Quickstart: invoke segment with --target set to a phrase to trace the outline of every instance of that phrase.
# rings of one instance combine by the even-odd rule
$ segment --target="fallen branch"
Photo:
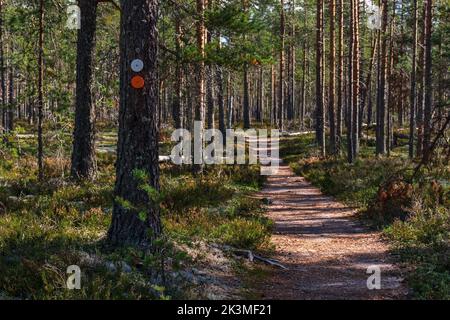
[[[221,248],[232,253],[238,256],[242,256],[246,258],[251,262],[254,262],[255,260],[263,262],[272,266],[275,266],[285,270],[288,270],[288,268],[275,259],[266,258],[258,255],[253,254],[252,250],[240,249],[234,248],[230,246],[224,246]]]

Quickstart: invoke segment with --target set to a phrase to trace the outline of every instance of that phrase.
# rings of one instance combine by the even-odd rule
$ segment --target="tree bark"
[[[157,122],[158,106],[158,70],[157,66],[158,46],[158,34],[157,30],[158,12],[158,0],[137,0],[133,1],[121,0],[122,10],[120,40],[120,88],[119,135],[116,167],[115,200],[112,221],[108,234],[108,241],[114,245],[137,245],[152,250],[154,241],[161,233],[161,225],[158,206],[142,186],[150,187],[159,192],[158,130]],[[138,75],[131,70],[130,62],[137,58],[142,60],[145,68],[139,73],[145,80],[144,88],[138,89],[131,87],[130,82],[133,76]],[[130,206],[124,205],[125,200]]]
[[[2,93],[1,98],[1,114],[0,133],[5,132],[7,128],[6,117],[6,84],[4,60],[3,26],[3,0],[0,0],[0,73],[1,89]]]
[[[342,136],[343,122],[343,107],[345,103],[344,90],[345,87],[344,82],[344,4],[343,0],[339,0],[338,10],[339,8],[339,21],[338,44],[338,60],[338,80],[337,91],[338,89],[337,98],[337,123],[336,134],[340,142]]]
[[[205,117],[205,48],[205,0],[196,0],[197,8],[197,13],[198,17],[196,34],[197,32],[197,48],[199,55],[199,60],[196,65],[197,84],[196,88],[197,100],[195,106],[195,113],[194,120],[200,122],[201,122],[201,128],[203,128]],[[193,164],[193,174],[196,175],[202,174],[204,166],[203,163]],[[200,141],[204,141],[203,140],[204,135],[201,129],[200,137]],[[195,150],[196,153],[202,155],[202,150]],[[200,144],[201,147],[204,144]]]
[[[40,0],[39,7],[39,17],[38,50],[38,82],[37,86],[38,94],[37,100],[38,118],[38,150],[37,154],[38,166],[38,177],[39,181],[43,181],[44,177],[43,166],[43,127],[43,109],[44,105],[43,98],[43,73],[44,69],[43,62],[43,51],[44,29],[44,0]]]
[[[379,64],[378,88],[377,95],[377,122],[376,151],[377,155],[386,154],[386,104],[385,106],[386,98],[386,82],[387,60],[387,37],[388,15],[388,0],[383,0],[382,4],[382,29],[379,33],[379,44],[380,44],[378,64]]]
[[[278,95],[278,124],[279,130],[283,131],[284,129],[284,79],[285,47],[285,17],[284,0],[280,0],[281,7],[280,16],[280,54],[279,52],[280,60],[279,80]]]
[[[424,74],[423,78],[424,82],[424,96],[423,100],[424,118],[424,126],[423,149],[423,157],[426,164],[429,160],[431,139],[432,104],[432,94],[433,96],[432,87],[432,44],[431,40],[432,28],[433,2],[432,0],[425,0],[425,18],[424,22],[425,26],[424,41]]]
[[[96,21],[97,9],[97,2],[89,0],[80,0],[78,2],[81,12],[81,28],[78,32],[77,55],[76,105],[75,108],[75,124],[73,136],[73,147],[71,169],[71,176],[75,179],[85,179],[92,180],[95,176],[96,169],[95,148],[95,109],[92,94],[92,87],[93,59],[95,44]]]
[[[317,0],[317,15],[316,19],[317,24],[316,45],[316,136],[317,140],[320,150],[322,156],[326,156],[325,143],[325,123],[324,100],[323,75],[323,47],[324,43],[323,34],[323,0]]]
[[[335,97],[336,91],[335,87],[336,67],[335,59],[336,54],[335,41],[335,30],[336,8],[336,4],[335,0],[330,0],[329,3],[330,30],[329,63],[329,95],[328,104],[329,114],[330,136],[330,151],[333,155],[337,153],[336,144],[337,140],[336,125],[336,114]]]

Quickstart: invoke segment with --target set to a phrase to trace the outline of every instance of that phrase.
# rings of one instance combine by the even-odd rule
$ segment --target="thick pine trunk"
[[[73,136],[73,147],[71,169],[71,176],[76,179],[93,179],[96,171],[95,146],[95,111],[92,94],[92,87],[93,59],[95,43],[97,2],[89,0],[80,0],[79,5],[81,12],[81,28],[78,32],[77,55],[76,105],[75,110],[75,124]]]
[[[157,36],[158,0],[136,0],[132,1],[121,0],[122,11],[120,39],[120,98],[119,121],[119,134],[116,169],[115,200],[113,211],[112,223],[108,233],[108,240],[114,245],[137,245],[152,249],[153,240],[161,233],[161,225],[158,206],[150,199],[149,194],[142,189],[141,185],[145,184],[159,191],[158,136],[157,116],[158,112],[158,84],[157,63],[158,41]],[[130,84],[132,77],[138,75],[131,70],[130,62],[135,59],[141,59],[145,67],[138,74],[144,78],[145,83],[142,89],[134,89]],[[130,205],[124,205],[125,200]]]

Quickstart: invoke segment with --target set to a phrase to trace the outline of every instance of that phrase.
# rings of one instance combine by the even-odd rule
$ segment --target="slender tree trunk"
[[[348,79],[347,88],[348,86],[347,100],[348,102],[346,107],[347,111],[346,113],[347,141],[347,159],[349,163],[353,163],[355,159],[354,158],[353,140],[354,136],[353,134],[354,128],[353,114],[354,110],[353,105],[354,101],[353,100],[354,95],[353,92],[354,88],[353,83],[354,72],[353,74],[354,62],[354,35],[355,31],[354,26],[354,12],[355,0],[351,0],[349,10],[350,21],[349,36],[348,64]]]
[[[43,48],[44,26],[44,0],[40,0],[39,9],[39,14],[38,55],[38,82],[37,86],[38,94],[37,104],[38,112],[38,153],[37,157],[38,163],[38,175],[39,181],[43,181],[44,176],[43,167],[43,127],[43,109],[44,105],[43,98],[43,73],[44,69],[43,62]]]
[[[177,129],[183,128],[183,122],[184,116],[183,109],[183,86],[184,80],[183,67],[181,62],[182,40],[182,35],[183,31],[181,23],[181,19],[178,15],[175,20],[175,31],[176,33],[175,38],[176,52],[178,56],[177,58],[175,74],[176,74],[175,87],[175,93],[173,105],[173,115],[175,127]]]
[[[223,145],[227,144],[226,143],[226,139],[225,132],[226,134],[225,115],[225,109],[223,91],[223,74],[222,67],[217,65],[216,72],[217,96],[218,106],[218,115],[219,129],[223,136]]]
[[[416,151],[417,157],[423,158],[424,125],[424,100],[425,88],[424,77],[425,69],[424,71],[425,61],[424,63],[425,55],[425,43],[424,45],[425,37],[425,27],[426,7],[424,2],[422,8],[422,17],[423,19],[421,37],[420,41],[421,45],[421,48],[419,56],[419,62],[420,68],[418,71],[418,77],[420,80],[420,89],[417,96],[417,125],[418,129],[417,136],[417,146]]]
[[[262,122],[263,118],[264,94],[264,71],[262,66],[260,66],[259,69],[258,80],[257,107],[256,118],[258,122]]]
[[[244,68],[244,77],[243,82],[244,86],[243,91],[243,109],[244,129],[249,129],[251,125],[250,122],[250,107],[249,86],[249,80],[248,67],[247,62]]]
[[[4,60],[3,26],[3,0],[0,0],[0,73],[1,89],[2,93],[1,98],[1,114],[0,133],[4,132],[7,128],[6,119],[6,84]]]
[[[284,131],[284,111],[285,113],[284,106],[284,77],[285,43],[285,17],[284,0],[280,0],[281,7],[280,20],[280,44],[281,42],[280,51],[280,72],[279,77],[278,100],[278,124],[279,130]]]
[[[200,60],[196,63],[197,86],[196,91],[197,96],[197,100],[195,108],[195,121],[201,122],[201,126],[203,130],[203,127],[205,118],[205,0],[196,0],[197,6],[197,13],[198,17],[197,26],[197,49],[200,56]],[[202,163],[193,165],[193,171],[194,175],[203,174],[203,160]],[[200,150],[193,151],[201,156],[203,154],[202,149],[203,143],[199,144]],[[203,141],[203,131],[201,129],[200,141]]]
[[[330,0],[329,3],[330,30],[330,37],[329,41],[330,45],[329,49],[330,53],[329,60],[329,97],[328,101],[330,133],[330,151],[333,155],[337,153],[336,144],[337,141],[336,124],[335,87],[336,67],[335,58],[336,54],[335,41],[335,27],[336,9],[336,5],[335,0]]]
[[[302,132],[305,128],[305,121],[306,99],[306,80],[307,58],[307,47],[306,40],[305,38],[303,45],[303,60],[302,71],[301,92],[301,97],[300,118],[300,128]]]
[[[386,154],[386,103],[386,88],[387,54],[387,37],[388,15],[388,0],[382,0],[382,29],[380,32],[380,37],[379,41],[380,45],[379,56],[379,80],[377,96],[377,136],[376,151],[377,155]]]
[[[424,96],[423,100],[424,118],[423,158],[426,164],[429,160],[431,141],[432,104],[432,99],[433,95],[432,88],[432,44],[431,40],[432,28],[433,4],[433,0],[425,0],[425,18],[424,22],[425,26],[424,43],[424,77],[423,75],[424,83]]]
[[[122,10],[120,40],[120,91],[119,134],[116,170],[115,199],[113,211],[112,223],[108,233],[108,240],[114,245],[137,245],[152,250],[154,241],[161,234],[161,225],[158,206],[145,190],[149,186],[158,192],[159,188],[158,137],[157,115],[158,103],[158,77],[157,70],[158,36],[157,32],[158,10],[158,0],[136,0],[132,1],[122,0],[121,4]],[[139,74],[145,81],[143,89],[136,89],[130,86],[130,80],[138,74],[130,69],[130,62],[137,57],[144,62],[144,68]]]
[[[271,96],[270,94],[271,100],[271,108],[270,112],[271,118],[271,124],[276,126],[277,120],[276,100],[277,101],[276,95],[277,97],[275,86],[276,77],[275,74],[275,67],[272,63],[271,68],[271,83],[270,81],[271,89]]]
[[[324,46],[323,31],[323,0],[317,0],[317,20],[316,49],[316,136],[317,140],[322,156],[326,156],[325,143],[325,121],[324,102],[323,73],[323,50]]]
[[[296,101],[295,97],[296,87],[295,77],[296,63],[296,54],[295,41],[294,41],[296,34],[294,19],[295,9],[295,0],[291,0],[291,17],[290,40],[290,46],[289,51],[290,55],[289,68],[289,88],[288,93],[289,109],[288,116],[289,120],[293,120],[295,115],[295,107]]]
[[[214,96],[214,86],[215,88],[214,81],[215,83],[214,69],[212,65],[209,65],[207,68],[208,75],[207,78],[206,94],[207,104],[207,129],[213,129],[214,127],[214,111],[215,107]]]
[[[8,131],[12,132],[14,129],[14,115],[15,117],[14,111],[15,107],[14,98],[14,80],[13,67],[10,62],[9,71],[9,90],[8,97],[9,95],[8,108]],[[11,53],[12,55],[12,50]]]
[[[338,46],[338,82],[337,91],[338,89],[337,100],[337,123],[336,134],[340,142],[341,141],[343,125],[342,126],[343,120],[342,120],[344,101],[344,65],[344,4],[343,0],[338,0],[339,18]]]
[[[92,90],[92,85],[93,59],[95,44],[97,2],[89,0],[79,0],[79,6],[81,10],[81,28],[78,32],[77,57],[77,72],[76,95],[75,120],[75,127],[73,135],[73,146],[71,170],[71,176],[76,179],[93,179],[96,171],[95,146],[95,108],[93,103]]]
[[[386,102],[387,124],[387,134],[386,139],[387,153],[389,157],[392,148],[393,134],[393,122],[392,107],[393,87],[392,78],[394,58],[393,55],[393,29],[395,20],[396,12],[396,1],[394,0],[392,6],[392,18],[390,23],[389,34],[389,49],[387,69],[387,97]]]

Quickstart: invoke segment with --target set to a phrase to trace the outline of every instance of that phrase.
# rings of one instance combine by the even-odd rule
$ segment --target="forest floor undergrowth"
[[[45,181],[37,181],[36,142],[34,132],[24,125],[2,142],[0,149],[0,299],[172,299],[185,298],[228,299],[253,296],[252,281],[265,277],[264,268],[221,249],[225,246],[255,250],[270,250],[271,221],[263,215],[262,202],[249,196],[259,190],[265,179],[259,175],[259,166],[207,166],[202,176],[193,178],[189,166],[175,166],[168,163],[161,164],[160,184],[161,212],[164,234],[156,243],[157,253],[151,254],[132,248],[111,248],[104,240],[111,220],[113,198],[115,154],[109,148],[114,146],[115,134],[112,130],[99,131],[99,146],[108,146],[107,152],[97,151],[98,173],[94,181],[75,182],[70,177],[71,128],[46,128],[44,151]],[[66,286],[67,275],[66,270],[69,265],[78,265],[82,271],[81,290],[68,290]],[[170,139],[163,132],[160,154],[170,152]]]

